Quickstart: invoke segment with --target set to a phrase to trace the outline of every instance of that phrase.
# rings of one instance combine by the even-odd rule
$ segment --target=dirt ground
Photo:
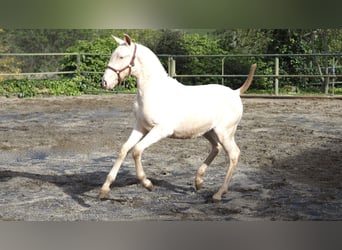
[[[243,98],[244,115],[236,134],[236,140],[241,150],[241,157],[227,192],[220,203],[211,203],[211,197],[223,182],[228,160],[223,151],[206,171],[203,189],[196,191],[194,185],[195,172],[210,151],[210,144],[203,138],[187,140],[166,139],[154,145],[145,151],[143,158],[146,174],[156,186],[152,192],[147,191],[136,180],[133,160],[129,154],[119,172],[108,199],[100,201],[97,196],[121,146],[130,133],[134,123],[132,109],[133,95],[102,95],[92,96],[40,98],[32,99],[0,98],[0,220],[50,221],[83,220],[109,221],[128,220],[230,220],[246,221],[267,220],[342,220],[342,99],[281,99]]]

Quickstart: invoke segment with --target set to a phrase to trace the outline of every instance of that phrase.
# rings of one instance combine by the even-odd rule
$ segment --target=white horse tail
[[[252,82],[255,70],[257,66],[257,64],[253,64],[250,69],[249,75],[248,76],[245,82],[239,89],[240,94],[242,94],[248,89]]]

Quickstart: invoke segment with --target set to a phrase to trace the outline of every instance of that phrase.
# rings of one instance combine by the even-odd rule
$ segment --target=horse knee
[[[229,146],[225,148],[227,153],[228,153],[230,160],[235,163],[237,162],[240,156],[240,150],[236,144],[234,142],[234,144]]]
[[[235,164],[238,162],[240,155],[240,149],[236,146],[230,153],[230,157],[231,161]]]
[[[138,146],[135,146],[132,151],[133,158],[137,160],[138,159],[141,157],[142,151]]]

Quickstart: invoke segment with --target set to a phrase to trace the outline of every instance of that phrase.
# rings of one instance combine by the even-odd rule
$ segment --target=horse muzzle
[[[102,80],[101,87],[103,88],[107,88],[107,81],[103,79]]]
[[[104,79],[102,79],[101,87],[104,89],[110,90],[114,88],[115,84],[110,84],[110,82]]]

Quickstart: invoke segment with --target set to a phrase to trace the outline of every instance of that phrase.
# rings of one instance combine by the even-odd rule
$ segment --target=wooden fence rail
[[[157,56],[160,58],[167,58],[168,73],[171,77],[178,78],[203,77],[208,78],[218,78],[222,79],[222,83],[224,82],[224,78],[241,77],[245,77],[248,75],[242,74],[225,74],[224,69],[224,65],[226,58],[234,58],[238,57],[251,58],[274,58],[274,68],[273,73],[267,74],[255,74],[256,78],[274,78],[274,84],[275,94],[279,95],[279,79],[284,78],[320,78],[329,86],[331,81],[332,93],[334,93],[335,84],[342,83],[335,80],[342,77],[342,74],[335,73],[342,67],[337,64],[342,62],[342,53],[314,53],[312,54],[233,54],[211,55],[170,55],[162,54]],[[47,56],[45,57],[54,56],[75,56],[76,63],[77,67],[75,71],[60,71],[34,72],[0,72],[0,77],[27,77],[31,76],[50,77],[56,75],[85,74],[103,74],[103,71],[80,71],[80,66],[82,62],[82,58],[85,56],[103,56],[109,58],[110,54],[92,53],[0,53],[0,59],[4,57],[26,57]],[[319,68],[319,74],[280,74],[279,60],[285,57],[309,57],[318,58],[316,57],[332,58],[333,64],[332,66],[326,65]],[[196,57],[201,58],[221,58],[221,74],[197,74],[189,75],[176,73],[176,69],[177,59],[182,58]]]

